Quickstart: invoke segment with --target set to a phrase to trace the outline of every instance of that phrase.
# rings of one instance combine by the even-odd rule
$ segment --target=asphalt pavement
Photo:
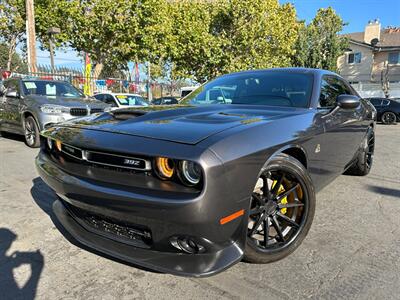
[[[157,273],[120,262],[85,248],[73,240],[66,232],[60,231],[51,209],[52,202],[57,198],[38,176],[34,167],[34,158],[39,150],[27,148],[19,137],[0,137],[0,299],[191,299],[400,299],[400,125],[394,126],[378,125],[376,133],[376,150],[373,168],[367,177],[355,177],[342,175],[317,195],[317,207],[313,225],[302,245],[291,255],[283,260],[270,264],[258,265],[241,262],[226,271],[215,276],[201,279],[176,277],[168,274]]]

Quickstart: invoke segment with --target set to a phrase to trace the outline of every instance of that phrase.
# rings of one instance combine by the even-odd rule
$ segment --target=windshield
[[[270,72],[257,71],[259,72],[251,72],[241,73],[220,77],[200,87],[183,99],[181,103],[200,105],[209,104],[235,104],[258,105],[283,106],[292,107],[308,107],[312,92],[313,76],[310,74],[282,72],[274,71]]]
[[[85,95],[73,86],[66,82],[44,81],[23,81],[23,89],[25,95],[32,95],[51,96],[74,97],[85,97]]]
[[[143,97],[136,95],[131,95],[117,94],[116,97],[120,105],[133,106],[135,105],[140,106],[147,106],[149,105],[145,100]]]

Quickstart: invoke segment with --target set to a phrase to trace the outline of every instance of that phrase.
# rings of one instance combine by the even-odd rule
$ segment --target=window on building
[[[390,52],[388,55],[388,63],[391,64],[400,64],[400,52]]]
[[[357,63],[361,63],[361,52],[358,52],[354,53],[349,53],[348,58],[348,63],[350,64]]]

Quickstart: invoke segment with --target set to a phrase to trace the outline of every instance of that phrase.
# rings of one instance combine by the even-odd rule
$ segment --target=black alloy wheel
[[[245,256],[245,260],[250,262],[263,263],[270,262],[281,259],[289,254],[297,248],[306,235],[311,225],[315,208],[315,196],[310,179],[304,167],[295,159],[286,155],[282,154],[277,157],[279,163],[274,161],[270,164],[262,171],[256,186],[252,194],[249,215]]]
[[[373,161],[375,145],[375,138],[374,131],[370,130],[368,134],[366,139],[367,141],[365,151],[364,153],[365,157],[365,162],[367,170],[368,168],[368,173],[370,169],[371,169]]]
[[[385,112],[383,113],[381,118],[383,123],[387,125],[394,124],[396,123],[396,117],[395,113],[391,112]]]
[[[375,145],[375,136],[374,131],[371,126],[368,130],[363,142],[360,148],[357,153],[354,163],[350,166],[348,170],[345,171],[345,174],[350,175],[363,176],[367,175],[370,171],[372,167],[374,155]]]
[[[37,124],[35,120],[32,116],[28,116],[24,121],[24,131],[25,141],[26,145],[32,148],[35,148],[39,147],[40,143],[39,130]]]

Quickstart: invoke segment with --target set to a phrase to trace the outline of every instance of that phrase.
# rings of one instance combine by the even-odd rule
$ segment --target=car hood
[[[107,105],[101,101],[98,100],[93,98],[66,97],[56,96],[49,96],[33,95],[29,95],[26,99],[32,100],[38,103],[39,104],[51,104],[60,105],[68,107],[86,107],[87,105],[91,107],[107,107]]]
[[[63,123],[59,126],[66,127],[71,127],[92,130],[97,130],[164,140],[181,143],[190,144],[196,144],[210,136],[231,128],[239,126],[246,126],[268,122],[274,119],[286,117],[307,112],[308,109],[266,107],[266,106],[224,105],[195,106],[185,105],[169,105],[167,106],[152,106],[140,108],[121,109],[112,111],[98,116],[90,116]]]

